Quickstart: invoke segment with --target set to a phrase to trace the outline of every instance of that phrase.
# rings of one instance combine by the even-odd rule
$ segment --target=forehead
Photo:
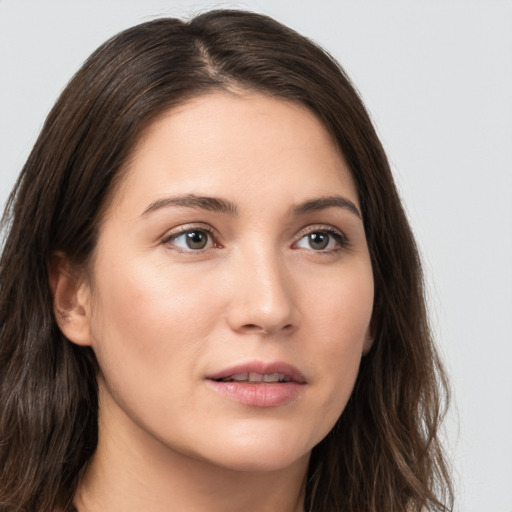
[[[314,114],[300,104],[257,93],[230,94],[223,92],[216,92],[195,98],[165,112],[149,125],[134,148],[117,197],[138,196],[141,202],[158,199],[157,195],[169,193],[190,193],[226,196],[232,199],[273,197],[298,203],[304,196],[332,194],[334,188],[357,203],[357,192],[347,164],[326,129]]]

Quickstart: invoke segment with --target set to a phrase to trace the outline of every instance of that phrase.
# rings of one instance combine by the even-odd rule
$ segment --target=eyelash
[[[293,244],[295,245],[303,239],[313,234],[326,234],[330,236],[336,243],[336,247],[330,249],[324,250],[318,250],[310,249],[314,252],[318,254],[334,254],[342,250],[348,249],[349,245],[349,241],[343,232],[335,228],[328,226],[309,226],[299,234],[299,239]]]
[[[220,248],[223,246],[216,241],[217,233],[211,227],[203,225],[188,225],[180,227],[178,231],[171,233],[162,240],[162,244],[172,246],[173,250],[184,253],[200,254],[212,248]],[[297,241],[292,245],[296,245],[304,238],[314,234],[326,234],[336,241],[337,246],[333,248],[325,250],[321,250],[308,249],[318,254],[331,254],[336,253],[341,250],[345,250],[350,246],[349,241],[345,235],[340,231],[332,227],[326,226],[309,226],[300,232]],[[171,243],[184,234],[198,232],[206,233],[213,245],[212,247],[197,249],[184,249]],[[295,250],[300,250],[300,247],[296,247]]]
[[[215,238],[217,238],[217,234],[211,227],[203,225],[187,225],[181,227],[176,231],[170,234],[163,239],[162,242],[165,245],[171,245],[173,249],[179,252],[199,254],[211,248],[197,249],[185,249],[172,244],[171,242],[181,236],[188,233],[198,232],[202,232],[207,234],[209,238],[213,243],[214,248],[218,248],[222,245],[215,241]]]

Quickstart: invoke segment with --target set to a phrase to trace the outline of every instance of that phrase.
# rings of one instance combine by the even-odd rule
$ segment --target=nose
[[[230,302],[227,315],[230,328],[241,334],[282,335],[288,335],[294,332],[299,324],[299,314],[297,306],[297,297],[293,280],[285,262],[280,259],[277,251],[261,249],[257,251],[251,250],[249,254],[240,254],[236,262],[232,262],[232,270],[230,282]]]

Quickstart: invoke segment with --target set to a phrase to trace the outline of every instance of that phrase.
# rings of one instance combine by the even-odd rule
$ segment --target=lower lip
[[[232,381],[226,382],[222,381],[208,380],[209,385],[216,391],[221,394],[230,399],[245,405],[256,407],[274,407],[281,406],[296,400],[298,396],[304,388],[304,385],[296,382],[272,383],[258,383],[238,382]]]

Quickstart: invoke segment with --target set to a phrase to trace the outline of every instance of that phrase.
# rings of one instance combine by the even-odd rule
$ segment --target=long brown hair
[[[9,199],[3,220],[6,236],[0,264],[0,511],[48,511],[70,502],[83,469],[94,452],[97,440],[97,364],[92,350],[72,344],[60,333],[54,316],[47,267],[51,253],[62,250],[75,265],[86,265],[95,246],[101,213],[142,130],[163,111],[212,90],[238,88],[253,90],[303,104],[321,120],[347,161],[357,184],[375,281],[375,300],[372,327],[375,339],[371,352],[363,359],[353,395],[337,424],[312,453],[306,491],[306,511],[317,512],[450,511],[453,496],[447,467],[438,438],[438,429],[444,413],[447,394],[446,378],[432,342],[426,314],[421,269],[417,249],[392,178],[386,157],[363,104],[342,69],[329,55],[312,42],[268,17],[243,11],[211,11],[186,22],[175,19],[159,19],[131,28],[112,38],[92,54],[65,89],[50,114]]]

